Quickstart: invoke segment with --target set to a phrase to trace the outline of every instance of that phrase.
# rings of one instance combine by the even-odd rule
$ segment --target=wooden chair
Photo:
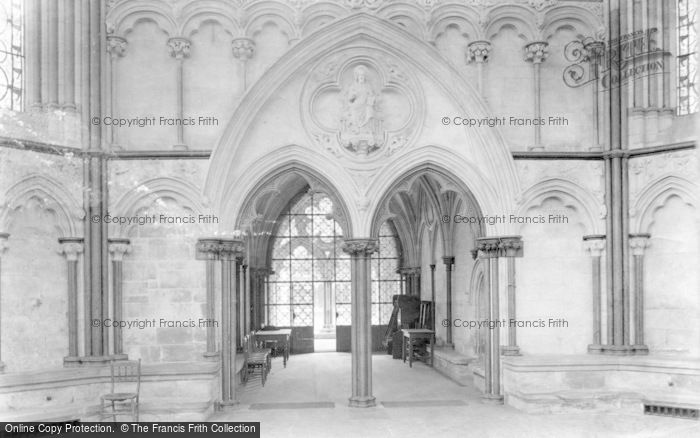
[[[245,380],[247,382],[249,374],[255,373],[256,369],[260,369],[262,386],[264,387],[269,369],[270,363],[270,353],[266,350],[256,350],[253,337],[250,335],[246,335],[243,342],[245,362],[244,382]]]
[[[139,422],[139,401],[141,374],[141,358],[137,361],[111,361],[110,365],[111,385],[110,393],[101,396],[101,417],[103,418],[111,416],[115,423],[118,415],[131,415],[132,421]]]

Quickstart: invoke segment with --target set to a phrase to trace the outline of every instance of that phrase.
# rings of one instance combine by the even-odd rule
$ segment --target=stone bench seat
[[[434,367],[437,371],[463,386],[471,385],[472,381],[472,375],[469,366],[476,358],[464,355],[450,348],[440,347],[436,347],[434,351],[434,358],[433,363]]]

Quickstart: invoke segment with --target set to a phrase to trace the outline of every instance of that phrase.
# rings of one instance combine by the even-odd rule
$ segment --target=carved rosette
[[[488,41],[472,41],[467,47],[467,62],[472,63],[484,63],[488,62],[488,57],[490,53],[491,49],[491,43]]]
[[[539,64],[545,60],[548,54],[548,43],[543,41],[537,41],[527,44],[524,48],[524,57],[525,61],[531,62],[534,64]]]
[[[377,239],[346,239],[342,246],[342,250],[347,253],[354,257],[361,256],[369,256],[378,250],[379,247]]]
[[[109,35],[107,38],[107,46],[106,50],[113,58],[122,57],[125,55],[128,43],[124,38],[117,36],[113,35]]]
[[[583,237],[584,250],[588,253],[593,257],[601,257],[605,249],[606,245],[606,239],[604,235],[589,235]]]
[[[232,40],[232,50],[233,56],[243,62],[250,60],[253,56],[255,51],[255,42],[251,38],[243,37],[241,38],[237,38]]]
[[[131,252],[130,239],[109,239],[109,244],[108,249],[113,261],[122,261],[125,254]]]
[[[77,261],[80,254],[83,253],[84,247],[82,238],[59,238],[58,240],[61,247],[58,253],[65,256],[68,261]]]
[[[174,38],[170,38],[167,43],[170,55],[176,59],[179,60],[189,57],[190,51],[190,42],[188,39],[180,37],[176,37]]]

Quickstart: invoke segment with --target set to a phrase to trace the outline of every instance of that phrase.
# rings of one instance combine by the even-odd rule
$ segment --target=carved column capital
[[[190,42],[188,39],[180,37],[175,37],[169,39],[167,43],[170,55],[176,59],[179,60],[189,57],[190,51]]]
[[[199,238],[196,244],[196,249],[195,258],[198,260],[215,260],[219,259],[220,241],[218,238]]]
[[[488,62],[488,58],[491,50],[491,43],[488,41],[478,40],[480,41],[474,41],[468,44],[467,49],[467,62],[484,63]]]
[[[590,255],[594,257],[598,257],[602,256],[606,246],[606,241],[604,235],[588,235],[583,237],[584,248]]]
[[[596,40],[590,39],[592,40],[585,41],[583,46],[585,51],[585,59],[592,63],[601,64],[601,61],[604,55],[605,47],[604,42]]]
[[[125,254],[129,253],[131,250],[130,243],[130,239],[108,239],[108,249],[113,261],[122,261]]]
[[[523,244],[521,236],[502,236],[497,239],[499,239],[499,249],[501,253],[500,255],[506,257],[523,257]]]
[[[252,58],[254,54],[255,50],[255,43],[253,39],[246,37],[239,38],[232,39],[232,53],[235,58],[245,62]]]
[[[368,256],[377,251],[378,249],[378,241],[375,239],[346,239],[342,246],[342,250],[352,256],[356,256],[363,255]]]
[[[455,261],[455,257],[453,256],[444,256],[443,255],[442,260],[444,264],[449,266],[454,265]]]
[[[538,64],[544,61],[548,54],[548,43],[543,41],[536,41],[525,45],[524,50],[524,59],[534,64]]]
[[[68,261],[77,261],[78,257],[83,251],[84,247],[83,242],[83,238],[59,238],[58,241],[61,246],[59,253],[65,256]]]
[[[111,36],[107,36],[107,46],[106,50],[113,58],[120,57],[124,57],[128,44],[125,38],[113,35],[109,35]]]
[[[629,243],[633,256],[640,256],[644,255],[645,247],[646,249],[649,245],[650,234],[643,233],[645,234],[630,234],[629,239]]]
[[[219,239],[219,255],[222,260],[236,260],[237,262],[241,262],[245,255],[245,242],[241,239]]]
[[[10,234],[8,233],[0,233],[0,258],[4,252],[8,249],[9,249],[8,238],[9,240]]]

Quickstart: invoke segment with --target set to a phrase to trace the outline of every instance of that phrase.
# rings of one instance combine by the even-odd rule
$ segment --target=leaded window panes
[[[22,89],[24,57],[23,50],[22,0],[5,0],[0,3],[0,109],[7,109],[15,111],[21,111],[23,89]]]
[[[397,272],[399,265],[399,249],[397,244],[398,240],[396,233],[392,225],[386,222],[380,227],[379,238],[379,250],[372,255],[371,267],[372,275],[372,325],[385,325],[389,322],[393,309],[392,296],[400,293],[400,276]]]
[[[269,324],[284,327],[314,326],[314,292],[324,290],[328,285],[335,290],[336,302],[336,325],[350,325],[350,260],[346,254],[342,252],[343,231],[339,223],[332,218],[333,206],[329,197],[321,193],[305,193],[279,218],[277,230],[273,236],[272,263],[275,275],[271,276],[269,282],[271,293],[268,305],[270,317]]]
[[[679,115],[686,115],[696,112],[698,108],[697,57],[695,53],[697,41],[697,35],[695,26],[696,20],[697,3],[696,0],[679,0],[677,12],[677,31],[678,37],[677,60],[677,84],[678,106],[677,110]]]

